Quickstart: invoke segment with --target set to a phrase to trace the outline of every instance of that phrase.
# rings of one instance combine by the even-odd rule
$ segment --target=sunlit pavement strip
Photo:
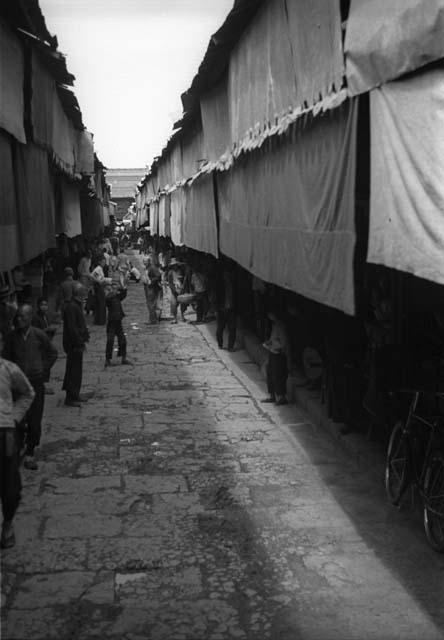
[[[2,638],[11,640],[88,639],[137,640],[314,639],[431,639],[444,637],[443,595],[444,585],[443,558],[427,548],[420,525],[411,514],[387,508],[381,486],[350,464],[329,440],[291,406],[264,410],[258,401],[264,392],[263,383],[235,362],[246,354],[219,352],[202,328],[187,324],[148,326],[142,285],[132,285],[125,306],[130,358],[136,363],[134,368],[118,366],[104,371],[105,327],[91,327],[92,338],[85,360],[85,390],[95,390],[95,397],[80,409],[64,408],[62,393],[46,397],[46,419],[39,472],[24,471],[23,502],[16,520],[17,547],[2,554]],[[60,390],[65,365],[62,358],[53,371],[52,385]]]

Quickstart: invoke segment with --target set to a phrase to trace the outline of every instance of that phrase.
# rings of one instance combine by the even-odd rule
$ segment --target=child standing
[[[127,289],[120,286],[117,282],[113,281],[107,294],[105,300],[108,312],[107,321],[107,331],[106,354],[105,367],[112,366],[112,356],[115,336],[117,336],[119,353],[122,359],[121,363],[124,365],[132,365],[133,363],[126,357],[127,349],[127,344],[122,325],[122,320],[125,315],[122,306],[122,300],[126,298],[127,293]]]

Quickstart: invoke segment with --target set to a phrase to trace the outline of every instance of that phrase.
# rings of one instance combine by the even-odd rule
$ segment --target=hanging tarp
[[[346,72],[349,90],[352,95],[360,94],[431,62],[444,57],[444,0],[352,0],[347,25],[345,42],[346,62]]]
[[[108,203],[109,215],[115,217],[117,208],[117,203],[110,201]]]
[[[145,205],[144,207],[140,209],[137,213],[136,220],[136,227],[138,228],[144,225],[148,222],[148,205]]]
[[[230,125],[228,105],[227,81],[226,79],[211,91],[204,94],[200,99],[203,132],[204,138],[204,148],[203,146],[204,157],[209,161],[217,161],[230,145]]]
[[[171,215],[170,219],[171,231],[171,240],[175,246],[184,246],[183,231],[183,223],[185,207],[185,195],[183,187],[180,187],[171,193],[170,200],[170,205]]]
[[[53,126],[51,147],[54,153],[54,158],[56,162],[65,173],[72,174],[75,172],[75,152],[77,144],[75,131],[73,125],[66,115],[57,93],[55,91],[52,108],[52,122]]]
[[[345,72],[344,68],[340,4],[339,0],[296,0],[286,0],[286,7],[288,14],[289,30],[295,78],[296,82],[297,102],[295,106],[301,106],[306,102],[308,106],[312,106],[332,92],[340,90]]]
[[[158,181],[159,187],[162,191],[166,187],[171,186],[172,182],[171,175],[171,168],[169,155],[164,155],[166,156],[159,161],[158,172]]]
[[[109,226],[110,222],[109,212],[109,208],[108,204],[103,206],[103,221],[104,227],[105,227]]]
[[[371,92],[371,192],[368,261],[412,273],[420,277],[440,283],[444,283],[444,117],[444,70],[432,70],[408,79],[393,82]]]
[[[151,177],[147,179],[146,184],[146,201],[150,201],[156,194],[157,192],[157,188],[154,183],[154,181],[152,177]]]
[[[261,279],[289,289],[316,301],[342,310],[350,314],[354,313],[353,265],[355,241],[354,206],[356,123],[356,103],[348,101],[338,108],[303,125],[296,125],[288,135],[239,160],[230,171],[217,174],[220,228],[220,250]]]
[[[20,263],[19,256],[19,238],[17,212],[17,206],[13,160],[12,141],[10,137],[4,133],[0,131],[0,200],[1,204],[0,211],[0,271],[5,271],[10,270]]]
[[[0,24],[0,128],[5,130],[22,143],[26,143],[26,137],[24,129],[24,54],[22,45],[18,38],[13,34],[9,30],[4,24]]]
[[[159,206],[159,225],[158,230],[159,236],[165,237],[169,237],[170,233],[170,196],[167,194],[160,197]]]
[[[181,145],[179,141],[177,141],[172,148],[170,152],[171,162],[171,174],[172,186],[183,178],[182,150]]]
[[[53,181],[49,170],[48,155],[46,151],[34,145],[26,145],[16,144],[14,148],[14,163],[16,179],[16,191],[17,195],[19,236],[21,265],[25,263],[42,253],[49,248],[55,246],[55,212],[54,189]]]
[[[82,236],[92,238],[96,237],[103,232],[103,205],[97,198],[93,198],[82,195],[80,200],[81,210],[81,214]]]
[[[185,212],[183,230],[184,236],[184,244],[189,247],[198,251],[211,254],[217,258],[218,256],[218,248],[217,225],[214,193],[213,178],[212,174],[208,174],[200,177],[190,185],[184,188],[185,198]]]
[[[159,201],[152,201],[149,208],[150,222],[150,229],[151,235],[158,235],[159,227]]]
[[[271,0],[263,4],[231,54],[228,75],[228,95],[232,143],[240,143],[250,130],[272,123],[291,109],[302,107],[305,103],[310,106],[319,101],[335,89],[339,91],[344,73],[343,62],[339,0],[309,0]]]
[[[32,83],[31,106],[31,122],[34,142],[38,145],[52,151],[53,129],[53,105],[55,98],[56,89],[54,80],[41,62],[34,49],[32,52]]]
[[[80,184],[71,183],[62,179],[61,186],[61,206],[57,218],[57,233],[64,233],[68,238],[72,238],[82,233],[80,198]],[[103,221],[103,208],[102,210],[102,223]]]
[[[202,127],[197,127],[183,138],[181,141],[182,153],[182,161],[183,179],[188,179],[194,176],[198,171],[202,163],[202,160],[205,159],[203,144],[204,143]]]
[[[37,54],[33,50],[32,61],[32,79],[31,118],[34,143],[51,151],[54,160],[61,170],[70,175],[82,171],[82,167],[86,169],[85,173],[91,173],[91,159],[92,135],[87,132],[80,132],[74,129],[73,125],[66,115],[57,92],[56,84],[53,78],[40,61]]]
[[[76,170],[78,173],[89,174],[94,174],[94,151],[93,134],[86,130],[82,131],[76,131],[77,142],[76,165]]]

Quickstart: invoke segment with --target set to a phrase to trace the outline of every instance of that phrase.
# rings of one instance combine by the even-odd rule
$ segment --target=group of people
[[[0,290],[0,491],[2,503],[3,520],[0,544],[3,549],[14,545],[15,539],[12,521],[20,500],[21,482],[19,469],[21,457],[27,469],[36,470],[38,465],[35,459],[35,449],[40,445],[45,398],[45,384],[49,379],[50,371],[59,354],[51,341],[55,331],[47,320],[46,311],[46,300],[39,299],[36,312],[29,303],[16,304],[10,300],[9,286],[5,285]]]
[[[218,261],[215,269],[209,270],[196,256],[166,251],[157,253],[152,246],[148,246],[141,271],[133,266],[124,250],[115,253],[104,247],[92,266],[92,255],[86,251],[77,267],[77,280],[73,267],[65,267],[56,295],[56,307],[63,321],[63,348],[66,354],[66,366],[62,388],[65,392],[65,407],[79,407],[89,398],[81,394],[84,352],[90,337],[85,315],[93,310],[95,324],[106,324],[105,368],[112,366],[115,338],[118,343],[118,355],[123,365],[133,365],[127,356],[127,343],[122,321],[125,315],[122,304],[127,295],[128,280],[142,281],[147,303],[149,324],[156,324],[160,321],[164,295],[169,294],[171,323],[176,324],[179,318],[184,322],[187,306],[192,305],[196,314],[196,323],[205,322],[215,317],[217,322],[216,337],[219,348],[224,348],[224,333],[228,331],[228,351],[235,349],[239,296],[236,280],[235,264],[227,259]],[[12,521],[20,499],[20,463],[28,470],[38,470],[35,452],[41,441],[45,395],[53,392],[49,384],[51,369],[59,356],[52,340],[58,328],[48,313],[48,299],[40,297],[34,310],[30,298],[21,303],[13,302],[9,287],[5,285],[0,290],[0,488],[3,513],[1,545],[5,549],[15,543]],[[285,338],[277,322],[269,339],[263,344],[269,351],[268,377],[269,401],[284,405],[286,379]]]
[[[25,468],[34,471],[38,469],[35,451],[41,441],[45,394],[54,393],[48,384],[51,370],[58,357],[58,352],[52,341],[57,329],[57,324],[52,323],[48,313],[48,301],[42,297],[38,299],[35,310],[30,301],[19,304],[7,284],[0,287],[0,493],[2,505],[3,520],[0,544],[3,549],[15,545],[13,521],[20,499],[21,488],[20,465],[22,461]],[[62,388],[65,392],[65,407],[78,407],[89,399],[81,393],[83,366],[83,356],[90,336],[85,316],[88,289],[81,280],[75,280],[73,268],[67,267],[57,295],[57,305],[63,320],[63,348],[66,354],[66,366]],[[116,279],[110,278],[103,288],[106,319],[106,334],[105,367],[111,366],[115,337],[118,341],[118,354],[123,365],[132,365],[127,356],[127,346],[122,324],[124,313],[121,302],[126,296],[126,288],[120,277]]]

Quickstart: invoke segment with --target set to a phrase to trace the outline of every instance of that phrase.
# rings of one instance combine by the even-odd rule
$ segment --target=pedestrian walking
[[[147,256],[145,269],[142,278],[148,310],[149,324],[157,324],[160,320],[163,296],[162,295],[163,292],[161,282],[161,272],[159,268],[153,264],[151,258]]]
[[[108,313],[107,326],[106,331],[107,331],[106,354],[105,367],[113,366],[112,357],[115,337],[117,337],[118,343],[118,353],[121,358],[122,365],[130,365],[134,364],[127,358],[127,343],[125,334],[122,325],[122,321],[125,316],[122,305],[122,301],[127,297],[127,289],[120,287],[117,282],[112,282],[111,288],[106,297],[106,304]]]
[[[177,312],[180,305],[181,318],[183,322],[186,322],[185,316],[186,304],[178,302],[178,296],[184,294],[184,284],[185,280],[184,265],[178,262],[176,258],[172,258],[169,265],[167,278],[170,294],[170,310],[172,317],[171,324],[177,324]]]
[[[6,336],[3,352],[3,357],[17,364],[29,380],[35,392],[35,396],[32,403],[19,427],[20,439],[20,444],[26,446],[24,461],[25,468],[37,471],[38,465],[35,459],[35,448],[39,446],[41,439],[45,392],[44,383],[49,371],[57,359],[57,350],[44,331],[31,325],[33,313],[32,306],[24,304],[19,307],[15,318],[16,328]]]
[[[236,338],[236,326],[237,320],[236,316],[235,287],[235,276],[233,264],[228,263],[220,269],[217,275],[216,286],[216,311],[217,325],[216,336],[219,348],[223,349],[223,337],[225,328],[228,328],[228,350],[233,352]]]
[[[80,283],[76,283],[73,292],[73,296],[71,301],[65,305],[63,317],[63,347],[67,356],[65,374],[62,389],[66,392],[65,405],[71,407],[79,407],[84,399],[80,395],[83,367],[83,354],[86,348],[86,344],[89,340],[89,332],[87,327],[82,309],[85,290]]]
[[[35,393],[31,384],[19,367],[1,356],[4,346],[4,337],[0,331],[0,494],[3,518],[0,542],[1,548],[6,549],[15,545],[15,535],[13,525],[13,519],[20,501],[21,487],[21,480],[19,466],[19,442],[17,428],[17,424],[23,420],[33,401]]]
[[[268,312],[268,318],[271,323],[271,331],[269,339],[262,344],[268,350],[268,359],[266,367],[268,396],[262,402],[273,402],[277,405],[282,405],[287,404],[286,391],[286,386],[288,374],[287,353],[288,348],[285,328],[282,322],[274,312]]]

